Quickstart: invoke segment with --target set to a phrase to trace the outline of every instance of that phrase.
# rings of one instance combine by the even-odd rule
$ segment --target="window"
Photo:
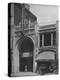
[[[42,47],[42,43],[44,43],[44,46],[51,46],[53,42],[54,47],[56,44],[56,31],[54,31],[53,34],[53,39],[51,39],[52,37],[51,36],[51,32],[45,32],[44,35],[44,40],[43,38],[44,42],[42,42],[42,32],[40,35],[40,47]],[[53,40],[52,42],[50,41]]]
[[[44,46],[50,46],[51,44],[51,33],[47,33],[49,32],[45,33],[44,34]]]
[[[54,30],[53,35],[53,45],[56,45],[56,32]]]
[[[40,47],[42,47],[42,34],[40,34]]]

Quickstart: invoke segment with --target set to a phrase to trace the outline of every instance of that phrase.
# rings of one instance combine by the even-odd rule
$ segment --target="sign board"
[[[22,56],[23,57],[31,57],[33,55],[29,53],[31,52],[24,52]]]
[[[55,53],[51,51],[45,51],[43,52],[38,55],[36,60],[43,60],[41,59],[48,60],[54,60],[55,58]]]

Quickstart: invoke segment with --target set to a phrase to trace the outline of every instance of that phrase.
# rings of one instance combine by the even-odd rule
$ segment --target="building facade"
[[[10,34],[9,32],[10,38],[9,37],[10,41],[9,54],[8,53],[9,57],[8,59],[9,61],[8,60],[9,67],[8,65],[9,69],[8,70],[11,75],[21,72],[26,72],[24,71],[31,72],[35,72],[36,67],[34,66],[36,66],[35,61],[35,55],[37,52],[37,50],[36,50],[38,47],[38,34],[36,34],[36,30],[35,30],[37,23],[37,19],[35,15],[30,12],[29,7],[27,4],[10,3],[9,6],[9,11],[10,9],[9,13],[11,14],[8,15],[9,19],[9,24],[8,22],[9,28],[8,28],[10,32]]]
[[[34,73],[40,69],[37,70],[38,62],[43,59],[44,60],[46,59],[45,55],[48,56],[46,55],[47,53],[49,57],[47,58],[51,60],[52,59],[58,59],[58,39],[57,41],[58,37],[58,24],[56,23],[57,24],[53,24],[42,26],[38,26],[37,23],[37,18],[30,10],[30,6],[27,4],[11,3],[9,3],[8,6],[8,43],[9,41],[8,48],[8,75],[13,76],[11,75],[16,75],[22,72],[32,72]]]
[[[53,65],[53,68],[54,68],[54,66],[58,66],[57,62],[58,63],[58,21],[55,24],[45,25],[44,26],[40,26],[38,31],[39,32],[39,37],[40,39],[39,39],[39,44],[40,46],[39,46],[39,53],[37,54],[36,61],[37,61],[37,66],[39,67],[37,71],[38,73],[40,73],[40,74],[44,74],[44,73],[42,73],[43,71],[41,72],[40,66],[42,65],[40,63],[42,62],[44,64],[45,63],[47,65],[47,69],[48,71],[47,72],[49,72],[48,68],[49,66],[48,65],[50,65],[50,66]],[[57,69],[56,72],[54,71],[55,73],[58,73]],[[47,70],[45,69],[45,70]],[[40,70],[40,72],[39,71]],[[40,64],[40,65],[39,64]],[[40,72],[41,72],[41,73]]]

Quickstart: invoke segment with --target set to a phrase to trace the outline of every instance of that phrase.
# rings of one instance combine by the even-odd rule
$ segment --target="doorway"
[[[20,61],[19,64],[20,62],[20,72],[33,72],[33,55],[34,45],[32,40],[28,37],[26,37],[22,42],[20,48],[19,52],[20,50],[20,57],[19,55],[20,59],[19,57]]]
[[[20,72],[33,72],[33,58],[31,57],[27,57],[29,58],[21,58],[20,61],[21,59],[20,64]]]

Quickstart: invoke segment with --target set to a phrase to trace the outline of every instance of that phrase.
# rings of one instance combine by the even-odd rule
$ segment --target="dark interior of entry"
[[[20,72],[26,72],[24,71],[28,72],[32,72],[33,70],[33,52],[34,46],[33,41],[29,38],[25,38],[21,44],[20,49]],[[29,55],[24,57],[23,54],[24,56],[24,53],[30,54]]]

